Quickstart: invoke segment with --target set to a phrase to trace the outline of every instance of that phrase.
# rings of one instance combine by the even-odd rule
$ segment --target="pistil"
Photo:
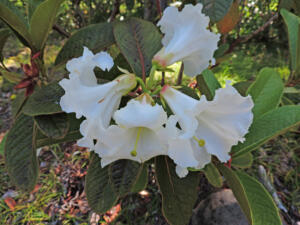
[[[197,137],[193,136],[193,139],[198,143],[199,147],[204,147],[205,145],[205,140],[203,139],[198,139]]]
[[[139,127],[141,128],[138,128],[137,135],[135,143],[134,148],[130,153],[133,157],[137,156],[137,150],[138,142],[140,138],[141,130],[143,128]]]

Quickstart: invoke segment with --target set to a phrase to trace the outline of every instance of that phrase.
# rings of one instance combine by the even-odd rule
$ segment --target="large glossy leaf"
[[[131,190],[131,192],[135,193],[139,192],[143,190],[147,187],[148,181],[148,166],[147,164],[143,164],[143,166],[142,170],[136,180]]]
[[[37,181],[38,175],[38,163],[35,146],[34,139],[34,133],[35,131],[33,119],[30,116],[20,115],[8,134],[5,145],[5,162],[10,178],[15,185],[19,188],[26,191],[30,191],[34,188]]]
[[[3,29],[0,29],[0,62],[3,61],[3,53],[2,55],[3,48],[6,42],[6,41],[10,34],[10,30],[5,28],[1,28]]]
[[[147,21],[142,20],[137,18],[131,18],[122,22],[118,22],[114,24],[114,34],[116,42],[120,49],[122,53],[127,60],[135,74],[141,77],[145,77],[148,76],[151,69],[152,63],[152,59],[155,53],[159,51],[161,47],[161,35],[155,25]]]
[[[201,94],[204,94],[209,101],[213,100],[213,98],[215,94],[215,90],[221,87],[221,86],[215,77],[212,71],[208,70],[204,70],[201,75],[197,76],[197,85],[199,89]]]
[[[232,151],[235,157],[239,156],[253,150],[267,141],[271,139],[293,127],[300,124],[300,106],[284,106],[266,113],[256,120],[253,123],[250,128],[249,133],[245,136],[246,140],[242,143],[240,143],[232,148]]]
[[[61,96],[65,93],[61,86],[57,83],[52,83],[37,90],[30,96],[25,105],[23,109],[24,114],[32,116],[43,115],[52,114],[60,112],[62,112],[61,108],[59,104]]]
[[[278,72],[271,68],[263,68],[259,73],[257,78],[255,82],[249,87],[247,94],[251,95],[255,105],[252,111],[254,114],[254,119],[258,118],[265,113],[273,109],[277,108],[280,102],[283,93],[284,85]]]
[[[66,142],[75,141],[83,137],[82,136],[79,130],[81,122],[84,120],[82,119],[76,119],[75,115],[73,112],[72,114],[68,114],[69,128],[67,133],[63,138],[59,139],[50,138],[42,133],[39,129],[37,132],[36,137],[36,146],[39,147]]]
[[[109,168],[110,178],[114,188],[115,192],[119,196],[123,196],[130,192],[137,180],[143,169],[143,165],[134,161],[128,160],[119,160],[109,165]]]
[[[27,15],[29,19],[30,20],[33,14],[36,9],[44,0],[27,0]]]
[[[230,8],[232,4],[233,0],[198,0],[203,4],[203,8],[202,12],[208,16],[209,16],[211,21],[213,22],[217,22],[219,21],[226,15]]]
[[[83,51],[83,46],[87,47],[95,53],[105,48],[111,46],[115,42],[112,29],[112,23],[99,23],[97,24],[90,25],[79,30],[73,34],[63,47],[56,58],[55,65],[62,64],[71,59],[75,57],[81,56]]]
[[[232,190],[240,205],[248,220],[251,225],[265,225],[269,224],[276,225],[282,225],[280,218],[278,210],[271,196],[263,186],[263,185],[256,180],[245,173],[240,171],[234,171],[224,166],[220,166],[220,169],[226,180],[229,186]]]
[[[217,24],[218,29],[221,34],[226,34],[233,30],[240,20],[240,15],[239,8],[240,0],[234,0],[234,1],[226,15],[220,20]]]
[[[210,184],[214,186],[215,187],[222,187],[223,183],[222,177],[221,176],[218,170],[213,163],[210,163],[206,165],[203,170],[206,177]]]
[[[231,165],[235,167],[242,168],[247,168],[251,167],[251,166],[253,162],[253,156],[249,151],[248,153],[241,155],[237,157],[233,156],[232,159]]]
[[[118,197],[114,191],[114,188],[110,180],[109,175],[109,166],[102,168],[100,163],[100,159],[97,154],[91,152],[90,162],[88,172],[86,176],[85,190],[88,202],[93,211],[99,214],[105,213],[108,210],[115,204],[118,199]]]
[[[58,114],[44,115],[39,115],[34,117],[35,122],[37,126],[43,134],[50,138],[55,139],[60,139],[64,138],[67,134],[69,129],[69,125],[68,116],[66,113],[56,113]]]
[[[24,91],[23,91],[19,93],[13,101],[11,107],[12,105],[12,114],[13,118],[16,118],[22,110],[22,108],[24,104],[25,103],[27,98],[26,97]]]
[[[8,0],[0,0],[0,18],[10,27],[20,36],[25,40],[27,44],[31,43],[30,33],[29,35],[27,21],[26,19],[14,5],[13,3],[12,3]]]
[[[56,18],[56,15],[58,11],[61,4],[64,0],[46,0],[38,6],[37,7],[33,13],[33,14],[30,21],[30,29],[29,27],[31,37],[35,47],[39,50],[43,49],[49,33],[52,29],[52,27]]]
[[[300,28],[300,18],[292,13],[288,11],[285,9],[281,9],[280,12],[287,26],[288,32],[289,42],[289,46],[293,70],[298,71],[300,70]]]
[[[165,156],[160,156],[155,159],[156,176],[162,196],[162,210],[164,216],[170,224],[175,225],[184,225],[188,223],[192,214],[192,210],[197,199],[197,187],[199,183],[200,178],[198,172],[191,172],[184,178],[179,178],[175,171],[175,165],[172,160]]]

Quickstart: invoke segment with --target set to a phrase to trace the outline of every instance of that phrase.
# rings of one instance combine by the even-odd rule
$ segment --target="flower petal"
[[[246,97],[242,97],[232,86],[228,85],[225,88],[217,90],[213,101],[209,102],[204,98],[200,100],[201,104],[199,104],[199,113],[197,117],[199,125],[196,131],[197,138],[205,140],[205,147],[208,153],[216,155],[220,161],[225,162],[230,159],[229,153],[232,146],[236,145],[240,141],[244,140],[244,136],[248,131],[253,119],[253,115],[251,111],[253,107],[253,102],[250,96]]]
[[[163,108],[159,105],[157,104],[153,106],[150,104],[146,102],[133,99],[127,103],[126,107],[122,108],[121,109],[116,111],[114,115],[114,119],[118,125],[123,126],[127,128],[138,127],[144,127],[155,130],[159,129],[167,120],[167,115]]]
[[[179,175],[177,176],[181,178],[186,177],[189,172],[187,168],[182,167],[178,165],[176,165],[176,169],[175,170],[177,175]]]
[[[161,94],[163,97],[167,102],[172,111],[178,118],[181,128],[184,132],[183,136],[182,137],[186,138],[190,138],[193,136],[198,124],[197,120],[195,118],[195,110],[198,103],[198,101],[189,96],[182,93],[169,86],[165,86],[161,92]]]
[[[109,71],[113,66],[114,64],[113,59],[107,52],[103,52],[103,51],[101,52],[96,54],[93,59],[98,67],[102,69],[103,71],[105,70]]]
[[[158,52],[154,57],[154,60],[160,62],[166,66],[170,65],[178,61],[183,61],[185,64],[185,73],[190,76],[194,76],[201,73],[209,65],[209,61],[213,60],[213,56],[214,52],[217,48],[217,44],[221,35],[212,33],[207,29],[209,22],[209,18],[202,13],[202,6],[200,3],[194,6],[190,4],[186,5],[180,13],[176,7],[167,7],[164,12],[163,16],[157,25],[160,26],[161,31],[165,34],[164,38],[162,39],[163,49]]]

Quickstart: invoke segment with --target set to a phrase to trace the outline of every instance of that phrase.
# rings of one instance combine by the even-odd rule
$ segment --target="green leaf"
[[[53,83],[36,90],[35,91],[29,98],[23,109],[23,113],[27,115],[33,116],[42,115],[52,114],[60,112],[62,112],[60,105],[59,106],[60,98],[64,95],[64,91],[61,86],[57,83]]]
[[[0,62],[2,62],[4,58],[3,57],[3,53],[2,55],[3,48],[5,44],[7,39],[10,35],[10,30],[5,28],[1,28],[3,29],[0,29]]]
[[[203,71],[202,74],[197,76],[197,85],[202,95],[203,93],[209,101],[213,100],[215,93],[216,90],[221,87],[221,86],[215,77],[212,71],[211,71],[207,69]]]
[[[69,127],[68,115],[65,113],[56,113],[58,114],[44,115],[39,115],[34,117],[37,126],[43,134],[53,139],[60,139],[64,138],[67,134]]]
[[[69,114],[68,113],[69,128],[67,134],[61,139],[56,139],[50,138],[45,135],[40,131],[38,130],[37,134],[36,135],[36,144],[38,148],[41,147],[49,145],[61,143],[66,142],[75,141],[81,138],[82,138],[82,136],[79,130],[81,122],[84,120],[82,119],[76,119],[75,114],[73,113]]]
[[[24,91],[23,91],[19,93],[13,101],[12,104],[12,114],[13,118],[16,118],[22,110],[22,108],[24,104],[25,103],[27,98],[26,97]]]
[[[226,15],[230,8],[233,2],[233,0],[199,0],[203,5],[203,7],[202,11],[205,15],[209,16],[210,20],[214,23],[219,21]]]
[[[45,1],[43,0],[27,0],[27,13],[29,20],[30,20],[34,12],[39,5],[43,2]]]
[[[246,96],[247,95],[247,91],[250,86],[252,83],[252,81],[241,81],[243,82],[239,82],[233,85],[233,86],[242,96]]]
[[[113,206],[117,201],[118,197],[114,191],[114,188],[110,180],[109,175],[109,166],[102,168],[101,166],[100,159],[97,154],[91,152],[90,163],[89,168],[87,173],[86,178],[85,190],[89,206],[93,209],[92,210],[98,214],[103,214]]]
[[[5,134],[5,135],[0,143],[0,155],[2,156],[4,154],[4,150],[7,137],[7,134]]]
[[[143,164],[143,167],[141,172],[137,178],[131,190],[132,193],[137,193],[143,190],[147,187],[148,181],[148,170],[147,166],[148,166],[147,164]]]
[[[217,59],[218,58],[223,57],[226,52],[226,50],[227,52],[230,46],[228,43],[226,43],[221,45],[220,45],[216,51],[215,50],[214,55],[213,57]]]
[[[118,196],[123,196],[129,193],[143,169],[143,165],[134,161],[123,159],[125,160],[119,160],[110,164],[109,166],[109,170],[110,178],[114,188],[115,192]]]
[[[20,82],[23,78],[23,75],[18,73],[13,72],[9,72],[4,69],[3,70],[0,66],[0,72],[5,79],[12,83],[16,84]]]
[[[300,33],[299,29],[300,25],[300,18],[295,15],[284,9],[281,9],[280,12],[286,24],[288,29],[289,45],[290,52],[292,64],[292,69],[296,71],[300,71],[300,37],[299,39]]]
[[[210,184],[214,186],[214,187],[218,187],[218,188],[222,187],[223,183],[223,181],[221,175],[218,170],[215,166],[214,164],[210,163],[204,167],[204,170],[203,170],[206,177]]]
[[[226,180],[229,186],[232,190],[248,220],[251,225],[265,225],[269,224],[276,225],[282,225],[280,218],[278,210],[271,196],[265,189],[261,183],[256,180],[245,173],[240,171],[234,171],[222,165],[220,169]]]
[[[162,46],[161,43],[161,35],[156,27],[150,22],[146,21],[136,18],[131,18],[127,20],[122,22],[116,22],[113,29],[116,42],[120,49],[122,53],[127,60],[135,74],[141,77],[145,77],[149,75],[152,65],[152,59],[155,53],[159,51]]]
[[[37,50],[42,50],[48,37],[50,31],[51,31],[56,18],[57,13],[61,4],[64,0],[46,0],[37,7],[32,16],[30,22],[30,27],[29,29],[33,43]]]
[[[259,73],[257,78],[255,82],[249,87],[247,94],[250,94],[255,104],[252,110],[254,114],[254,119],[258,118],[265,113],[273,109],[277,108],[280,102],[284,89],[284,85],[279,74],[274,69],[270,68],[263,68]]]
[[[131,71],[131,69],[129,65],[126,60],[122,54],[119,54],[114,60],[114,66],[108,72],[107,70],[103,71],[102,69],[96,67],[94,70],[96,77],[101,79],[108,80],[110,81],[115,79],[117,77],[123,73],[118,69],[118,67]]]
[[[256,120],[253,123],[250,128],[249,133],[245,136],[246,140],[242,143],[240,143],[232,148],[232,151],[235,157],[237,157],[241,155],[251,151],[255,149],[264,143],[280,134],[285,132],[289,129],[300,124],[300,106],[284,106],[266,113]]]
[[[253,162],[253,156],[249,151],[248,153],[241,155],[237,157],[234,156],[236,155],[233,155],[231,165],[235,167],[242,168],[247,168],[251,167],[251,166]]]
[[[108,47],[115,43],[112,28],[112,23],[99,23],[97,24],[89,25],[79,30],[72,35],[68,40],[60,51],[56,59],[55,64],[56,65],[62,64],[73,58],[81,56],[83,51],[83,47],[86,46],[95,53],[100,51],[107,47]]]
[[[39,168],[38,167],[38,161],[37,159],[34,141],[34,135],[36,128],[34,128],[34,123],[32,118],[28,116],[21,114],[18,118],[14,125],[8,133],[5,145],[5,162],[10,178],[15,185],[21,189],[25,191],[29,191],[33,190],[37,181]]]
[[[0,0],[0,18],[12,29],[20,36],[24,39],[26,43],[30,45],[31,44],[31,40],[30,35],[28,31],[27,21],[23,15],[20,12],[15,6],[13,6],[15,5],[7,0]]]
[[[184,178],[179,178],[175,171],[175,164],[168,157],[164,156],[160,156],[155,159],[156,177],[162,196],[162,209],[164,217],[166,218],[169,224],[176,225],[181,225],[188,224],[191,216],[194,205],[197,199],[197,189],[199,182],[200,178],[198,172],[191,172]]]

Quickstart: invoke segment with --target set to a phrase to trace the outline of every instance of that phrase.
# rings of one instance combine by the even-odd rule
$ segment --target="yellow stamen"
[[[193,138],[196,142],[197,140],[198,145],[201,147],[205,146],[205,140],[203,139],[198,139],[198,138],[194,136]]]
[[[137,156],[137,150],[138,142],[140,138],[141,131],[141,127],[139,128],[138,128],[136,141],[135,142],[134,148],[130,153],[133,157]]]

